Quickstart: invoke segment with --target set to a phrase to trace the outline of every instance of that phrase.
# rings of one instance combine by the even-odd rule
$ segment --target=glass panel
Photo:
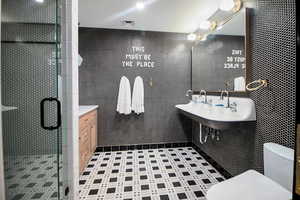
[[[58,1],[52,0],[2,0],[1,43],[1,76],[2,97],[3,134],[4,162],[6,193],[7,200],[14,199],[59,199],[60,194],[59,190],[62,165],[61,156],[61,128],[53,130],[47,130],[41,127],[41,111],[44,110],[44,118],[45,126],[49,127],[57,125],[57,105],[56,101],[46,101],[43,107],[40,105],[42,100],[49,97],[61,99],[59,89],[59,81],[60,67],[59,62],[60,34]]]

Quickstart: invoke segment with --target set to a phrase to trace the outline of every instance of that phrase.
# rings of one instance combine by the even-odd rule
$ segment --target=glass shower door
[[[2,0],[1,23],[1,72],[2,110],[4,165],[4,171],[7,200],[32,199],[59,199],[60,197],[62,163],[60,102],[61,98],[60,69],[59,59],[60,55],[60,37],[59,10],[60,2],[56,0]]]

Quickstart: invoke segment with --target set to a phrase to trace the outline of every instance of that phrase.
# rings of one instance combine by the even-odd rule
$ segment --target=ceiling
[[[220,0],[143,0],[146,6],[143,10],[137,10],[136,7],[137,0],[79,0],[79,17],[80,27],[93,27],[98,28],[123,29],[170,32],[189,33],[196,30],[201,22],[209,18],[218,8]],[[131,20],[135,21],[135,26],[126,26],[120,22],[124,20]]]
[[[244,36],[245,34],[245,11],[244,9],[240,11],[240,12],[233,16],[233,18],[225,24],[223,25],[222,29],[214,31],[215,32],[211,34],[222,35],[229,35]]]

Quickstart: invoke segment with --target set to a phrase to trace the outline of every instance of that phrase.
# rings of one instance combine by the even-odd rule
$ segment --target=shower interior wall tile
[[[250,80],[266,79],[269,80],[269,87],[265,88],[249,93],[249,97],[254,100],[256,107],[257,123],[249,129],[246,125],[240,130],[234,129],[225,131],[219,143],[211,143],[201,145],[197,142],[199,135],[197,126],[193,128],[194,134],[194,142],[198,143],[199,147],[208,154],[233,175],[235,175],[248,169],[253,168],[263,173],[263,144],[269,142],[274,142],[288,147],[293,148],[295,137],[295,117],[296,95],[296,14],[295,0],[276,0],[272,1],[266,0],[257,0],[251,18],[251,42],[250,46],[252,55]],[[252,146],[247,145],[251,140]],[[252,160],[252,163],[247,161],[248,159]]]
[[[250,97],[255,101],[256,107],[257,120],[255,142],[255,156],[254,158],[255,168],[263,173],[263,144],[269,142],[274,142],[292,148],[294,147],[295,136],[296,104],[296,0],[276,0],[272,1],[266,0],[258,0],[256,8],[253,17],[251,34],[252,64],[252,69],[251,80],[264,79],[269,80],[269,87],[250,93]]]

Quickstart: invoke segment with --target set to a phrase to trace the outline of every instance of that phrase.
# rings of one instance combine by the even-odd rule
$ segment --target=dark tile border
[[[112,146],[101,146],[97,147],[95,152],[103,152],[118,151],[137,150],[150,149],[169,148],[187,147],[191,147],[193,148],[210,164],[221,174],[227,179],[232,178],[233,176],[219,164],[207,154],[198,147],[198,146],[191,142],[181,142],[177,143],[169,143],[149,144],[140,144]]]
[[[97,147],[95,152],[100,152],[119,151],[135,150],[152,149],[167,148],[186,147],[190,147],[192,146],[192,142],[180,142],[178,143],[170,143],[148,144],[140,144],[126,145],[122,145],[104,146],[99,146]]]
[[[225,169],[213,159],[207,154],[203,151],[196,145],[193,143],[192,142],[192,146],[208,163],[210,164],[221,174],[227,179],[234,177]]]

